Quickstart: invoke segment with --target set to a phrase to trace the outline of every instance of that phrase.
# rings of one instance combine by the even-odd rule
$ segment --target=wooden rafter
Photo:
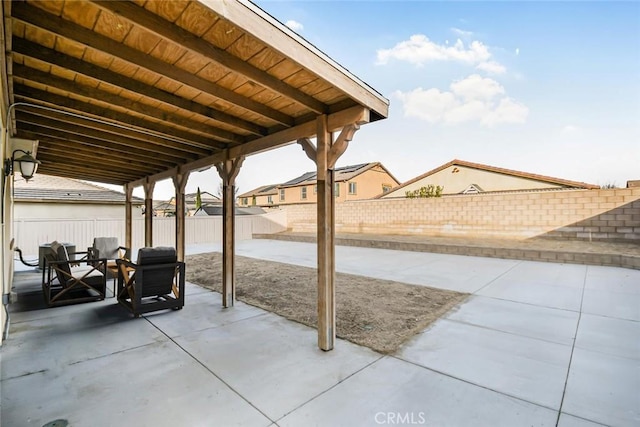
[[[153,100],[194,113],[230,126],[260,135],[266,133],[266,130],[247,121],[168,93],[138,81],[126,78],[116,73],[59,53],[55,51],[21,39],[14,38],[16,53],[44,62],[51,65],[55,65],[102,82],[119,87]],[[228,132],[209,130],[214,136],[227,139],[232,142],[240,142],[244,140]],[[105,95],[95,90],[89,93],[84,97],[93,97],[99,99]],[[61,86],[65,83],[61,80],[54,81]],[[80,91],[81,87],[75,87],[72,92]],[[24,78],[29,78],[27,73]]]
[[[174,162],[185,163],[189,160],[197,159],[196,155],[179,149],[147,143],[148,144],[132,144],[132,140],[125,136],[120,136],[87,127],[80,126],[66,121],[57,120],[43,115],[38,115],[22,111],[16,112],[16,119],[19,123],[36,125],[54,130],[66,132],[71,135],[83,136],[92,138],[96,141],[101,141],[105,146],[111,144],[118,144],[122,146],[124,150],[131,150],[132,146],[136,147],[141,154],[144,153],[149,156],[156,156],[169,162]]]
[[[117,57],[129,63],[170,79],[190,86],[225,101],[279,123],[290,126],[294,123],[293,118],[276,110],[240,95],[234,92],[179,68],[123,44],[115,43],[113,39],[101,35],[91,30],[46,12],[39,8],[30,6],[26,3],[17,2],[12,12],[13,17],[23,22],[84,45],[103,53]]]
[[[197,37],[193,34],[149,12],[145,9],[132,3],[108,1],[92,1],[101,8],[122,17],[154,34],[171,41],[214,61],[230,71],[236,72],[251,80],[304,106],[317,113],[328,113],[328,108],[325,104],[306,94],[284,83],[276,78],[229,53],[212,45]]]
[[[156,107],[96,89],[88,89],[72,81],[56,77],[28,67],[18,66],[21,79],[27,81],[71,92],[78,97],[84,97],[88,100],[99,101],[107,105],[120,107],[153,119],[161,120],[164,124],[141,118],[133,117],[129,114],[111,110],[104,107],[44,91],[30,86],[19,84],[13,84],[17,98],[37,103],[47,104],[96,117],[100,117],[111,120],[117,123],[124,123],[159,133],[171,135],[175,138],[195,146],[216,148],[220,149],[227,148],[228,144],[221,141],[229,141],[242,142],[241,138],[229,132],[222,132],[214,127],[179,115],[160,110]]]

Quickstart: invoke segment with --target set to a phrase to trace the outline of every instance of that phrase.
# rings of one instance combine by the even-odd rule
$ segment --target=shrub
[[[411,191],[406,191],[404,195],[408,198],[424,198],[441,197],[443,192],[444,188],[443,186],[436,186],[429,184],[428,186],[424,186],[418,189]]]

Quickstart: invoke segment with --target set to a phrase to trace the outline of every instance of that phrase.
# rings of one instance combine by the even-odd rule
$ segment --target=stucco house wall
[[[508,191],[544,190],[555,189],[598,189],[596,185],[589,184],[524,172],[490,166],[458,160],[454,160],[407,182],[384,195],[380,198],[401,198],[406,197],[406,192],[411,192],[430,185],[444,187],[442,194],[460,194],[473,185],[481,193],[487,192]]]
[[[336,202],[342,202],[369,199],[377,196],[400,184],[380,163],[370,163],[355,166],[336,169]],[[252,206],[255,195],[255,206],[264,207],[304,203],[317,204],[317,185],[314,172],[309,172],[301,177],[301,182],[290,184],[285,183],[271,186],[266,190],[261,187],[252,191],[239,196],[239,206]],[[271,195],[272,203],[267,199]]]
[[[468,167],[451,165],[447,168],[413,183],[403,188],[401,192],[397,192],[383,196],[387,198],[392,197],[405,196],[405,191],[413,191],[425,186],[431,185],[444,187],[443,194],[456,194],[461,193],[467,189],[471,184],[476,184],[484,191],[488,192],[495,191],[505,191],[539,189],[560,188],[562,186],[555,184],[547,183],[519,177],[509,176],[493,172],[474,169]]]

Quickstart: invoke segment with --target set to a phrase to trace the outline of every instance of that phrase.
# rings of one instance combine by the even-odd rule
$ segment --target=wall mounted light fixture
[[[19,149],[15,149],[10,158],[5,159],[4,172],[6,177],[14,173],[13,166],[14,162],[18,162],[20,172],[23,178],[27,181],[33,177],[36,171],[38,166],[41,162],[33,157],[30,151],[26,151]],[[15,154],[19,152],[24,154],[20,157],[15,159]]]

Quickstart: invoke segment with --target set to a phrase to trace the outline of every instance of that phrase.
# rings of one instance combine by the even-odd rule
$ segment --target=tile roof
[[[277,188],[278,184],[269,184],[271,185],[266,185],[258,187],[250,191],[244,193],[237,196],[239,198],[243,198],[262,195],[270,195],[277,194]]]
[[[364,172],[378,165],[382,165],[378,162],[373,162],[371,163],[365,163],[341,167],[335,169],[335,181],[338,182],[347,181]],[[311,172],[307,172],[300,176],[284,183],[280,184],[279,187],[289,187],[299,185],[304,183],[309,184],[315,183],[317,179],[317,174],[316,170]]]
[[[317,180],[317,171],[309,171],[295,178],[280,184],[276,184],[261,186],[240,195],[237,197],[242,198],[263,195],[276,194],[279,188],[290,187],[301,185],[306,185],[315,184]],[[348,181],[370,169],[379,166],[385,171],[398,183],[397,179],[379,162],[372,162],[340,167],[335,169],[335,182],[341,182]]]
[[[117,191],[79,180],[40,174],[36,174],[28,183],[18,175],[14,175],[14,197],[16,202],[25,201],[38,202],[55,201],[60,202],[91,203],[118,204],[124,204],[125,200],[125,194]],[[137,197],[133,197],[134,204],[144,204],[143,200]]]
[[[544,182],[559,185],[566,188],[585,189],[597,189],[601,188],[597,185],[563,179],[525,172],[508,169],[487,165],[455,159],[408,181],[399,186],[392,189],[392,191],[396,191],[411,184],[412,184],[451,166],[460,166],[502,174]],[[383,194],[377,197],[385,196]]]

